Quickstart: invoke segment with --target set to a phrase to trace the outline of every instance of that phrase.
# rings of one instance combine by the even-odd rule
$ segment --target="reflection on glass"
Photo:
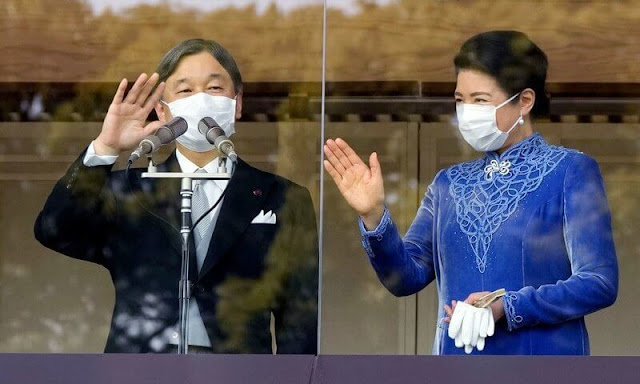
[[[473,161],[457,164],[439,172],[425,194],[414,221],[402,239],[386,206],[381,167],[376,153],[371,154],[368,167],[346,142],[340,139],[327,141],[325,165],[346,201],[359,215],[364,247],[380,280],[389,291],[397,296],[412,295],[436,279],[439,297],[438,325],[433,350],[434,354],[590,354],[584,315],[611,305],[617,298],[618,272],[609,211],[599,170],[593,159],[576,151],[548,145],[542,137],[533,131],[532,118],[548,113],[548,100],[544,92],[547,64],[546,55],[521,32],[499,31],[476,35],[465,43],[454,60],[457,76],[455,94],[458,126],[465,142],[486,156]],[[484,308],[473,305],[492,291],[505,289],[507,294]]]
[[[316,354],[317,345],[318,247],[314,201],[318,200],[316,163],[308,155],[309,148],[317,152],[318,122],[313,122],[309,113],[289,117],[288,92],[293,89],[300,96],[306,88],[273,81],[318,81],[320,45],[308,45],[309,53],[287,50],[288,71],[275,61],[257,57],[256,52],[265,52],[263,39],[277,43],[303,20],[320,25],[318,2],[282,9],[273,2],[246,3],[240,8],[228,4],[212,9],[173,8],[165,3],[131,2],[126,10],[103,11],[93,3],[68,0],[63,14],[72,26],[93,24],[81,40],[57,23],[51,34],[62,43],[52,48],[54,52],[86,56],[89,62],[74,61],[69,67],[52,65],[56,70],[15,71],[3,81],[35,81],[22,87],[7,82],[2,92],[21,95],[3,108],[3,154],[13,169],[3,169],[2,217],[18,217],[18,225],[2,241],[3,278],[0,351],[109,352],[175,352],[181,254],[180,223],[180,180],[141,179],[147,159],[140,160],[127,176],[119,152],[128,155],[138,142],[174,116],[184,116],[188,122],[187,132],[174,145],[164,147],[153,156],[159,171],[232,172],[231,181],[194,181],[194,211],[221,201],[197,226],[191,238],[191,294],[189,339],[192,351],[220,353],[279,353]],[[220,164],[218,153],[197,128],[202,117],[214,117],[223,133],[233,140],[241,159]],[[33,25],[45,14],[27,12],[30,6],[20,1],[9,1],[7,17],[18,30],[22,24],[34,33],[42,33]],[[181,41],[195,36],[220,37],[230,52],[209,40]],[[171,45],[176,47],[158,64],[159,77],[148,72]],[[29,212],[7,203],[12,195],[25,205]],[[57,253],[38,245],[32,236],[35,221],[35,238]],[[124,75],[131,81],[113,86]],[[80,263],[59,254],[93,262]],[[25,256],[15,253],[23,243]],[[322,30],[315,30],[310,36],[317,39]],[[260,31],[273,31],[267,38]]]
[[[495,27],[524,30],[550,57],[549,91],[552,95],[551,118],[536,121],[535,128],[549,143],[582,150],[596,159],[603,175],[612,214],[614,234],[620,268],[620,287],[616,304],[586,317],[593,354],[638,354],[639,333],[621,331],[632,327],[638,312],[633,303],[640,290],[634,275],[639,244],[633,233],[639,218],[635,208],[640,203],[633,191],[638,185],[637,173],[638,129],[638,109],[628,98],[637,96],[638,65],[629,55],[638,53],[638,47],[632,41],[637,31],[637,9],[628,1],[614,7],[599,1],[580,1],[580,17],[575,17],[575,3],[529,1],[455,2],[410,0],[358,2],[351,10],[344,9],[341,1],[328,0],[328,58],[327,137],[343,137],[364,159],[373,149],[378,153],[383,171],[386,204],[402,234],[414,218],[424,192],[439,170],[478,157],[454,126],[455,110],[452,97],[455,77],[451,61],[461,44],[471,35]],[[388,293],[372,272],[353,223],[354,215],[330,181],[326,189],[326,198],[333,203],[325,209],[324,248],[325,271],[323,305],[332,309],[331,315],[324,313],[323,351],[334,353],[430,353],[439,307],[433,284],[414,295],[399,299]],[[596,26],[613,24],[624,33]]]

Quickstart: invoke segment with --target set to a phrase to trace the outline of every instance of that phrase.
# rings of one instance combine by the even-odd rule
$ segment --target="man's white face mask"
[[[235,131],[236,100],[225,96],[214,96],[201,92],[194,95],[168,103],[161,101],[168,106],[173,117],[182,117],[187,121],[188,125],[187,131],[176,139],[181,144],[192,151],[199,152],[206,152],[215,149],[215,146],[207,141],[206,137],[198,131],[198,124],[203,117],[212,117],[220,126],[229,138]]]
[[[522,112],[518,119],[509,130],[505,132],[500,130],[497,125],[496,114],[498,109],[505,105],[519,95],[519,93],[514,95],[498,106],[488,105],[466,104],[458,103],[456,108],[459,130],[466,142],[476,150],[485,152],[498,150],[505,143],[511,131],[519,124],[523,125]]]

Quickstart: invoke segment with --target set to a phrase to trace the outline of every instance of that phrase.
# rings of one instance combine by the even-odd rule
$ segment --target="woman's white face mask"
[[[498,128],[496,116],[497,110],[516,98],[521,93],[517,93],[498,106],[488,105],[468,104],[460,103],[456,105],[457,118],[459,130],[467,143],[472,146],[475,150],[484,152],[497,150],[503,146],[512,130],[518,125],[524,123],[521,112],[519,118],[511,127],[508,131],[502,131]]]
[[[176,139],[181,144],[192,151],[199,152],[206,152],[215,149],[215,146],[207,141],[206,137],[198,131],[198,124],[203,117],[212,117],[220,126],[229,138],[235,131],[236,100],[225,96],[214,96],[200,91],[200,93],[168,103],[161,101],[168,106],[173,117],[182,117],[187,121],[188,125],[187,131]]]

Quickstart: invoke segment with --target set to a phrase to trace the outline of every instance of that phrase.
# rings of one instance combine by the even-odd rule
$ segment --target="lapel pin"
[[[253,195],[257,197],[260,197],[262,194],[262,190],[260,189],[254,189],[253,191]]]

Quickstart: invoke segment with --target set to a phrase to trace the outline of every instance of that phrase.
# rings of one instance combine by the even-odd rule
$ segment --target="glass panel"
[[[134,171],[134,197],[121,173],[131,149],[119,158],[110,177],[119,180],[106,189],[103,201],[94,180],[82,184],[91,172],[78,162],[63,179],[37,229],[53,249],[99,263],[80,261],[44,247],[34,239],[34,224],[56,182],[99,133],[120,79],[129,78],[129,89],[141,72],[152,73],[167,50],[184,40],[199,37],[216,40],[233,55],[243,76],[242,115],[232,139],[240,159],[222,204],[214,231],[201,235],[213,239],[208,253],[192,248],[191,259],[204,264],[190,266],[201,271],[192,289],[202,323],[190,323],[194,345],[207,345],[207,339],[215,353],[316,353],[318,261],[316,222],[319,202],[318,161],[320,129],[318,114],[309,109],[309,100],[320,97],[323,1],[173,1],[137,0],[114,2],[98,0],[4,0],[0,17],[4,27],[0,45],[10,51],[0,65],[0,216],[5,229],[0,236],[0,352],[140,352],[173,351],[178,314],[178,282],[181,263],[179,225],[179,181],[140,181]],[[208,61],[190,67],[186,74],[192,93],[235,94],[230,67],[219,59],[222,71]],[[168,102],[179,99],[175,72],[171,72],[163,98]],[[153,156],[161,163],[175,151],[173,143]],[[223,84],[209,84],[206,74],[222,72]],[[202,165],[210,160],[184,150],[187,158]],[[209,205],[215,193],[215,182],[206,182]],[[186,169],[175,157],[166,160],[175,170]],[[146,160],[139,160],[133,167],[146,167]],[[172,107],[157,109],[168,116]],[[159,215],[169,226],[151,215]]]
[[[481,156],[464,141],[458,130],[453,94],[456,87],[453,59],[463,42],[478,33],[490,30],[519,30],[525,32],[549,57],[547,89],[551,96],[551,116],[535,120],[532,127],[549,143],[580,150],[596,160],[603,178],[611,214],[620,275],[619,293],[615,305],[585,317],[593,355],[640,354],[637,347],[640,335],[629,322],[640,315],[633,301],[640,287],[634,276],[640,244],[632,235],[640,220],[635,213],[640,202],[634,190],[638,185],[639,111],[635,98],[639,95],[640,66],[634,58],[640,50],[633,41],[638,28],[637,11],[632,2],[612,3],[598,0],[578,1],[462,1],[454,2],[411,0],[338,1],[328,0],[327,57],[326,138],[344,138],[365,162],[373,151],[377,151],[381,163],[386,203],[400,234],[404,235],[414,218],[423,197],[438,171]],[[324,213],[324,282],[322,353],[387,354],[431,354],[440,316],[437,309],[445,303],[439,301],[435,281],[415,295],[396,298],[380,283],[363,248],[354,210],[346,203],[330,177],[326,174]],[[473,255],[465,253],[472,271],[475,264]],[[506,333],[506,324],[503,318],[496,326]],[[440,258],[448,257],[441,248]],[[458,229],[455,219],[451,225]]]

